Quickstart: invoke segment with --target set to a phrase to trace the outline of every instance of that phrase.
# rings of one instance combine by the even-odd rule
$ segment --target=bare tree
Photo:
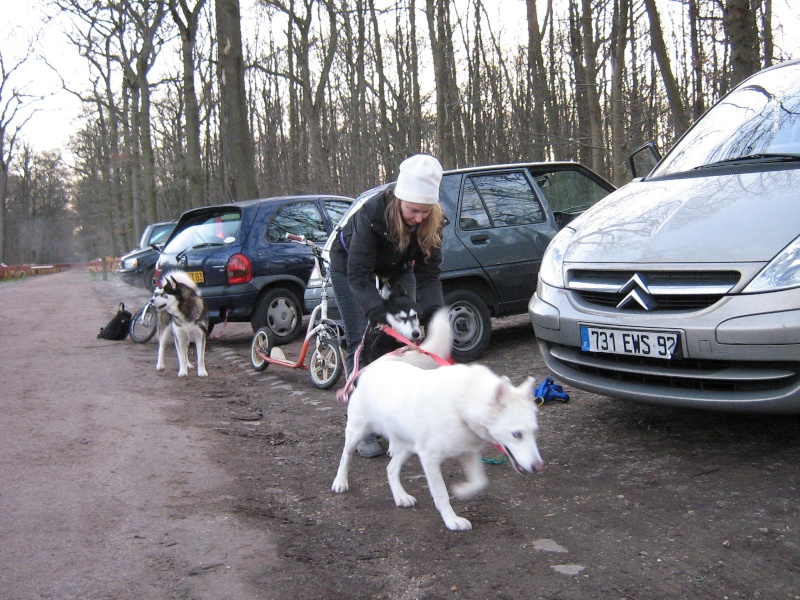
[[[124,0],[117,11],[119,47],[122,52],[122,65],[125,76],[125,84],[132,94],[133,103],[132,126],[134,155],[140,159],[136,161],[140,168],[141,196],[148,221],[152,222],[158,219],[154,172],[155,161],[151,130],[150,110],[151,104],[151,86],[148,75],[157,57],[159,41],[157,38],[166,9],[165,0],[140,0],[136,2]],[[134,194],[134,230],[141,231],[142,225],[136,222],[141,212],[136,204],[138,198]],[[131,24],[133,29],[126,27],[127,22]]]
[[[650,24],[652,48],[658,63],[674,123],[675,138],[688,129],[689,122],[683,101],[683,96],[674,76],[663,35],[662,24],[655,0],[644,0],[645,5]]]
[[[199,25],[200,12],[205,4],[206,0],[197,0],[191,8],[185,0],[169,0],[169,7],[173,20],[180,31],[182,64],[182,86],[185,123],[184,127],[186,147],[186,167],[189,196],[194,199],[204,198],[203,175],[202,171],[200,145],[200,112],[195,87],[195,46]]]
[[[258,198],[259,194],[256,181],[253,143],[247,113],[247,102],[244,83],[244,63],[243,59],[239,0],[215,0],[218,60],[218,80],[222,105],[220,124],[227,192],[232,201]]]
[[[545,159],[548,154],[549,143],[547,114],[552,108],[552,100],[545,70],[544,51],[544,40],[537,10],[537,0],[526,0],[526,7],[528,38],[528,68],[529,90],[527,91],[529,102],[533,107],[532,126],[535,137],[532,146],[532,158],[539,159]]]
[[[615,0],[611,44],[612,77],[611,84],[610,112],[611,128],[611,167],[613,183],[620,186],[624,181],[625,170],[624,165],[627,152],[625,118],[627,113],[624,100],[624,94],[625,54],[627,46],[628,19],[630,8],[630,0]]]
[[[755,11],[755,0],[727,0],[725,8],[723,21],[727,37],[731,50],[731,87],[756,72],[760,68],[758,27]]]
[[[34,105],[41,97],[29,93],[25,90],[25,86],[16,86],[13,80],[15,76],[33,56],[33,50],[30,45],[27,52],[19,59],[7,64],[1,48],[0,52],[0,262],[4,262],[6,254],[7,229],[6,220],[6,207],[7,203],[9,170],[16,153],[19,134],[26,124],[36,112]]]
[[[452,42],[452,25],[450,19],[450,3],[446,0],[426,0],[426,14],[433,58],[436,92],[436,113],[438,154],[443,164],[454,166],[463,164],[463,132],[461,118],[461,106],[455,74],[455,60]]]

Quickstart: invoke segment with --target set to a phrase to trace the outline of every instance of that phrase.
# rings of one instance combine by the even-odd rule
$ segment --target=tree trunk
[[[227,176],[226,191],[232,201],[258,198],[259,193],[256,181],[253,143],[247,115],[247,102],[244,81],[244,63],[242,49],[239,0],[215,0],[218,55],[218,79],[221,101],[221,130],[224,162]]]
[[[630,0],[616,0],[615,5],[611,38],[612,50],[611,56],[612,66],[611,97],[610,115],[611,125],[611,138],[612,180],[615,185],[619,186],[624,183],[626,170],[625,161],[628,152],[625,122],[626,113],[623,92],[625,68],[625,54],[627,45],[628,19]]]
[[[732,69],[730,86],[732,87],[759,70],[759,43],[757,22],[755,8],[751,6],[751,0],[727,0],[725,8],[723,21],[729,46],[731,51],[731,63]]]
[[[182,15],[177,11],[176,0],[170,0],[170,9],[175,23],[179,28],[181,39],[182,67],[186,149],[186,170],[189,200],[189,205],[201,205],[205,203],[200,145],[200,115],[194,81],[194,60],[195,44],[198,28],[199,14],[206,0],[198,0],[193,8],[189,8],[185,0],[178,0]]]
[[[433,57],[436,95],[436,127],[439,159],[444,164],[452,166],[460,164],[459,155],[461,149],[456,147],[456,131],[460,130],[459,110],[460,104],[457,94],[456,82],[452,80],[454,69],[451,44],[449,38],[450,33],[448,5],[447,0],[426,0],[426,13]]]
[[[703,71],[704,59],[703,49],[700,40],[698,27],[699,21],[698,0],[688,0],[688,10],[690,29],[691,64],[690,71],[693,90],[691,112],[692,119],[695,120],[701,116],[705,110],[705,101]]]
[[[687,130],[689,126],[689,122],[682,99],[682,94],[672,71],[664,38],[659,14],[654,0],[644,0],[650,23],[652,49],[656,57],[665,87],[668,101],[674,122],[675,138]]]
[[[546,107],[551,100],[548,83],[544,67],[543,41],[538,18],[536,0],[526,0],[526,4],[528,39],[528,67],[529,101],[533,108],[530,126],[532,132],[531,149],[531,160],[545,160],[547,156],[546,149],[548,139],[545,113]]]
[[[592,0],[582,0],[581,26],[583,33],[583,41],[584,53],[583,57],[586,89],[586,99],[588,111],[589,141],[590,145],[591,166],[597,173],[605,173],[604,150],[605,146],[602,133],[602,114],[599,97],[599,91],[600,87],[597,76],[597,44],[594,37],[594,30],[592,22]]]

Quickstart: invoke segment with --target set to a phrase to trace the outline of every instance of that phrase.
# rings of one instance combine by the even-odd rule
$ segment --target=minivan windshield
[[[794,62],[762,72],[746,80],[700,118],[697,122],[676,144],[649,176],[660,177],[675,173],[724,165],[751,162],[800,161],[800,62]]]

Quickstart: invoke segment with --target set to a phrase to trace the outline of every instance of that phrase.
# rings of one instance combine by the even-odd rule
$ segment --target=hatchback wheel
[[[251,325],[254,331],[258,331],[261,327],[266,327],[270,331],[274,345],[281,345],[289,343],[297,337],[302,327],[302,309],[296,294],[285,288],[273,288],[264,294],[256,306],[251,317]]]
[[[445,294],[445,303],[449,308],[449,318],[454,337],[452,356],[457,362],[469,362],[475,360],[481,356],[488,346],[491,335],[491,315],[485,302],[476,294],[470,290],[457,289]]]

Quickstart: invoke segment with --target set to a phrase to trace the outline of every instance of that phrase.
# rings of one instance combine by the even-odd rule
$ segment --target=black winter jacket
[[[413,272],[416,283],[417,310],[424,322],[433,312],[444,305],[440,273],[442,257],[441,248],[435,248],[427,262],[414,234],[406,252],[400,253],[390,239],[385,217],[387,204],[394,197],[392,186],[369,199],[349,220],[334,241],[330,253],[332,270],[347,275],[349,285],[367,319],[374,320],[373,316],[384,314],[383,303],[375,283],[375,275],[391,282],[406,272]]]

